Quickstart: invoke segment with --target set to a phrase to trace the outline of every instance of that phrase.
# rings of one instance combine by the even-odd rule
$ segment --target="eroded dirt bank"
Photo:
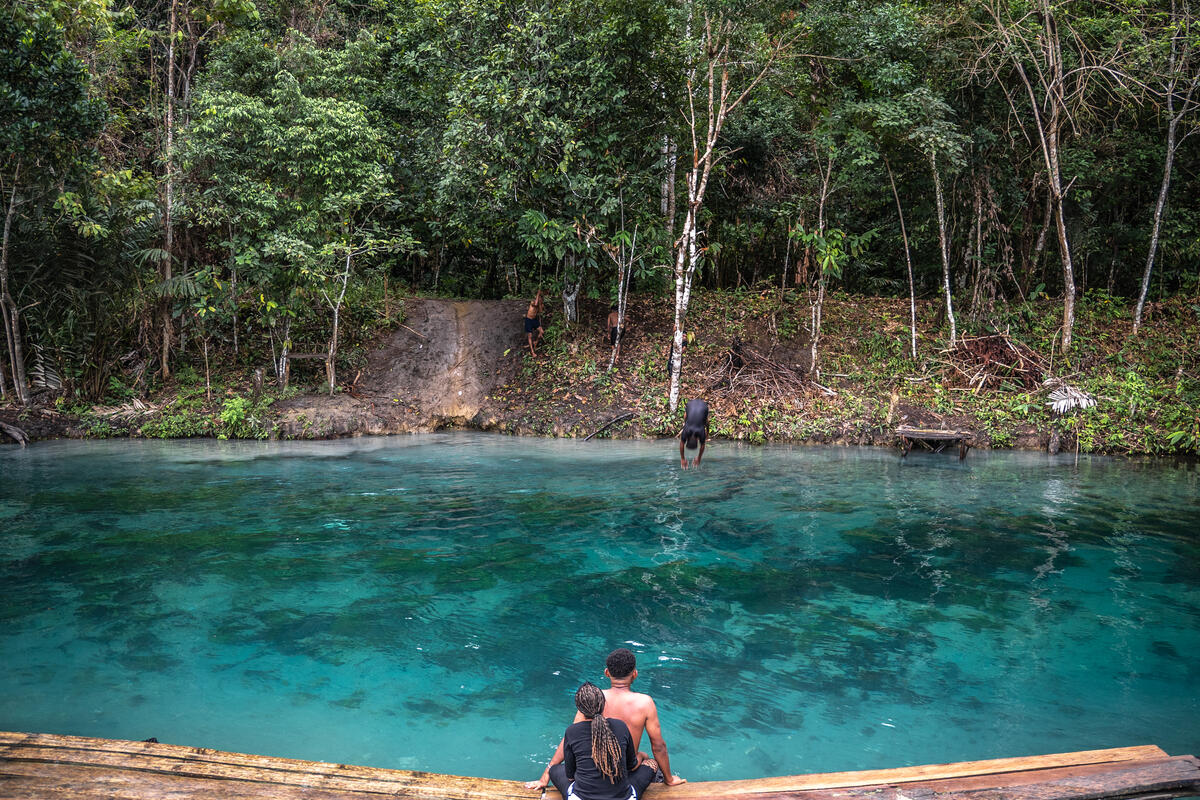
[[[521,323],[524,301],[462,301],[414,299],[407,301],[405,323],[375,348],[350,392],[333,396],[309,395],[277,404],[281,436],[303,438],[420,432],[452,427],[535,435],[584,437],[625,416],[602,432],[603,436],[652,438],[673,435],[677,423],[666,406],[666,346],[671,312],[664,302],[631,304],[621,357],[612,372],[606,370],[611,353],[602,331],[607,308],[599,302],[580,302],[580,322],[565,327],[560,309],[552,308],[546,314],[547,338],[536,361],[528,357]],[[885,393],[837,397],[844,389],[817,388],[798,378],[807,372],[809,351],[800,335],[780,335],[776,320],[742,316],[713,325],[698,325],[687,361],[682,397],[708,396],[714,410],[714,436],[760,442],[786,441],[828,444],[894,446],[896,425],[981,429],[971,415],[943,414]],[[794,370],[797,381],[769,398],[754,396],[755,388],[729,381],[728,352],[735,343],[747,353],[765,354],[780,367]],[[1005,446],[1042,450],[1050,445],[1053,431],[1025,424],[1014,429]],[[989,447],[993,440],[982,431],[975,445]]]
[[[277,403],[281,436],[311,438],[429,431],[447,427],[480,427],[486,420],[485,410],[490,392],[515,366],[514,352],[522,346],[524,337],[520,321],[527,305],[522,301],[458,301],[435,299],[410,299],[405,306],[405,323],[370,352],[366,365],[349,391],[332,396],[308,395]]]
[[[1081,315],[1079,351],[1068,358],[1055,353],[1053,330],[1059,309],[1049,300],[1023,333],[976,333],[949,349],[937,301],[918,304],[919,359],[912,359],[906,299],[847,296],[832,297],[819,344],[819,376],[813,381],[805,297],[766,291],[697,294],[689,314],[680,399],[703,397],[712,407],[711,437],[743,441],[896,446],[898,425],[974,430],[976,447],[1075,450],[1124,454],[1194,452],[1193,445],[1175,446],[1195,426],[1194,381],[1199,368],[1194,306],[1182,301],[1155,307],[1140,337],[1130,337],[1128,319],[1102,307]],[[453,427],[532,435],[583,437],[605,428],[601,436],[654,438],[676,434],[682,415],[668,412],[667,345],[673,318],[670,299],[641,296],[631,299],[620,358],[612,369],[605,327],[608,304],[580,299],[579,321],[566,325],[560,305],[551,302],[543,318],[547,335],[535,360],[526,351],[522,320],[526,301],[463,301],[417,298],[406,299],[404,322],[360,350],[361,368],[342,367],[338,392],[262,401],[246,368],[225,370],[211,392],[196,371],[155,394],[83,408],[45,391],[33,408],[0,406],[0,421],[24,428],[31,438],[130,436],[241,436],[315,438],[428,431]],[[1101,403],[1086,414],[1060,415],[1047,409],[1046,374],[1063,376],[1097,394]],[[293,384],[319,379],[306,369]]]

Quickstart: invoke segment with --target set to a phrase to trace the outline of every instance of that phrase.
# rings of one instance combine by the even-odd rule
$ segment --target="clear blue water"
[[[967,459],[876,450],[711,446],[702,471],[681,472],[671,443],[554,441],[457,434],[315,443],[157,442],[45,443],[0,451],[0,729],[142,739],[282,756],[515,779],[535,778],[573,712],[571,693],[584,678],[600,682],[606,652],[625,643],[639,654],[639,688],[657,697],[675,771],[694,780],[894,766],[1155,743],[1174,754],[1200,752],[1200,476],[1195,467],[973,451]]]

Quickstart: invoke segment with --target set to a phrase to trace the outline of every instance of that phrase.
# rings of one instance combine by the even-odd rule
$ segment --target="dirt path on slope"
[[[281,415],[281,430],[285,435],[309,437],[413,432],[471,423],[482,411],[489,393],[518,361],[504,354],[517,350],[525,343],[521,321],[526,305],[524,301],[460,301],[415,298],[406,302],[404,324],[379,342],[369,353],[366,364],[351,393],[328,396],[305,396],[275,404]]]

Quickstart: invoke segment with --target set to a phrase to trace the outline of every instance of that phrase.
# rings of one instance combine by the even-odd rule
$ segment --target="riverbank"
[[[1074,346],[1066,357],[1057,348],[1060,307],[1048,299],[992,313],[987,323],[959,318],[960,339],[951,350],[942,307],[934,300],[920,303],[917,312],[917,358],[913,360],[907,300],[834,295],[827,300],[813,374],[808,302],[801,294],[766,292],[697,292],[691,304],[680,397],[704,397],[712,405],[712,436],[741,441],[892,446],[897,425],[969,429],[976,433],[975,446],[1129,454],[1196,453],[1200,440],[1200,318],[1196,301],[1179,298],[1153,306],[1138,336],[1133,336],[1128,307],[1106,295],[1091,293],[1079,301]],[[604,332],[607,303],[580,300],[578,321],[568,325],[561,308],[550,307],[537,359],[530,356],[520,324],[524,302],[409,298],[403,323],[349,349],[340,373],[350,380],[331,395],[319,391],[320,368],[295,369],[293,385],[286,391],[256,384],[251,368],[232,366],[208,377],[195,365],[184,365],[166,385],[141,393],[121,392],[97,406],[45,394],[33,409],[0,408],[0,420],[21,427],[33,438],[131,436],[168,438],[182,436],[318,438],[462,428],[540,436],[652,438],[676,434],[682,413],[669,411],[667,360],[673,308],[667,298],[633,297],[620,357],[609,370],[611,354]],[[1097,401],[1094,407],[1057,412],[1050,408],[1050,392],[1065,383]]]

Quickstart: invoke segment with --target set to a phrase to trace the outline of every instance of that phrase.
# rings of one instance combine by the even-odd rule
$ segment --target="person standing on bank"
[[[586,681],[576,692],[575,704],[583,720],[568,726],[563,738],[564,771],[558,777],[564,777],[569,782],[562,786],[558,780],[555,785],[565,800],[638,800],[654,777],[655,770],[647,765],[639,765],[638,754],[627,725],[621,720],[603,716],[606,700],[602,689]]]
[[[540,318],[543,312],[542,291],[539,287],[535,298],[530,302],[524,320],[524,327],[530,352],[533,358],[537,357],[535,346],[544,336],[544,332]],[[534,333],[538,335],[534,340]]]
[[[689,460],[685,454],[685,446],[689,451],[698,449],[692,462],[693,466],[699,466],[704,452],[707,435],[709,407],[705,400],[693,399],[687,402],[685,408],[685,421],[679,436],[680,440],[679,448],[681,468],[687,469],[689,465]]]
[[[619,327],[619,323],[620,319],[618,305],[612,305],[606,321],[606,331],[609,341],[610,347],[616,348],[614,360],[619,360],[620,354],[619,341],[624,334],[624,330]]]

